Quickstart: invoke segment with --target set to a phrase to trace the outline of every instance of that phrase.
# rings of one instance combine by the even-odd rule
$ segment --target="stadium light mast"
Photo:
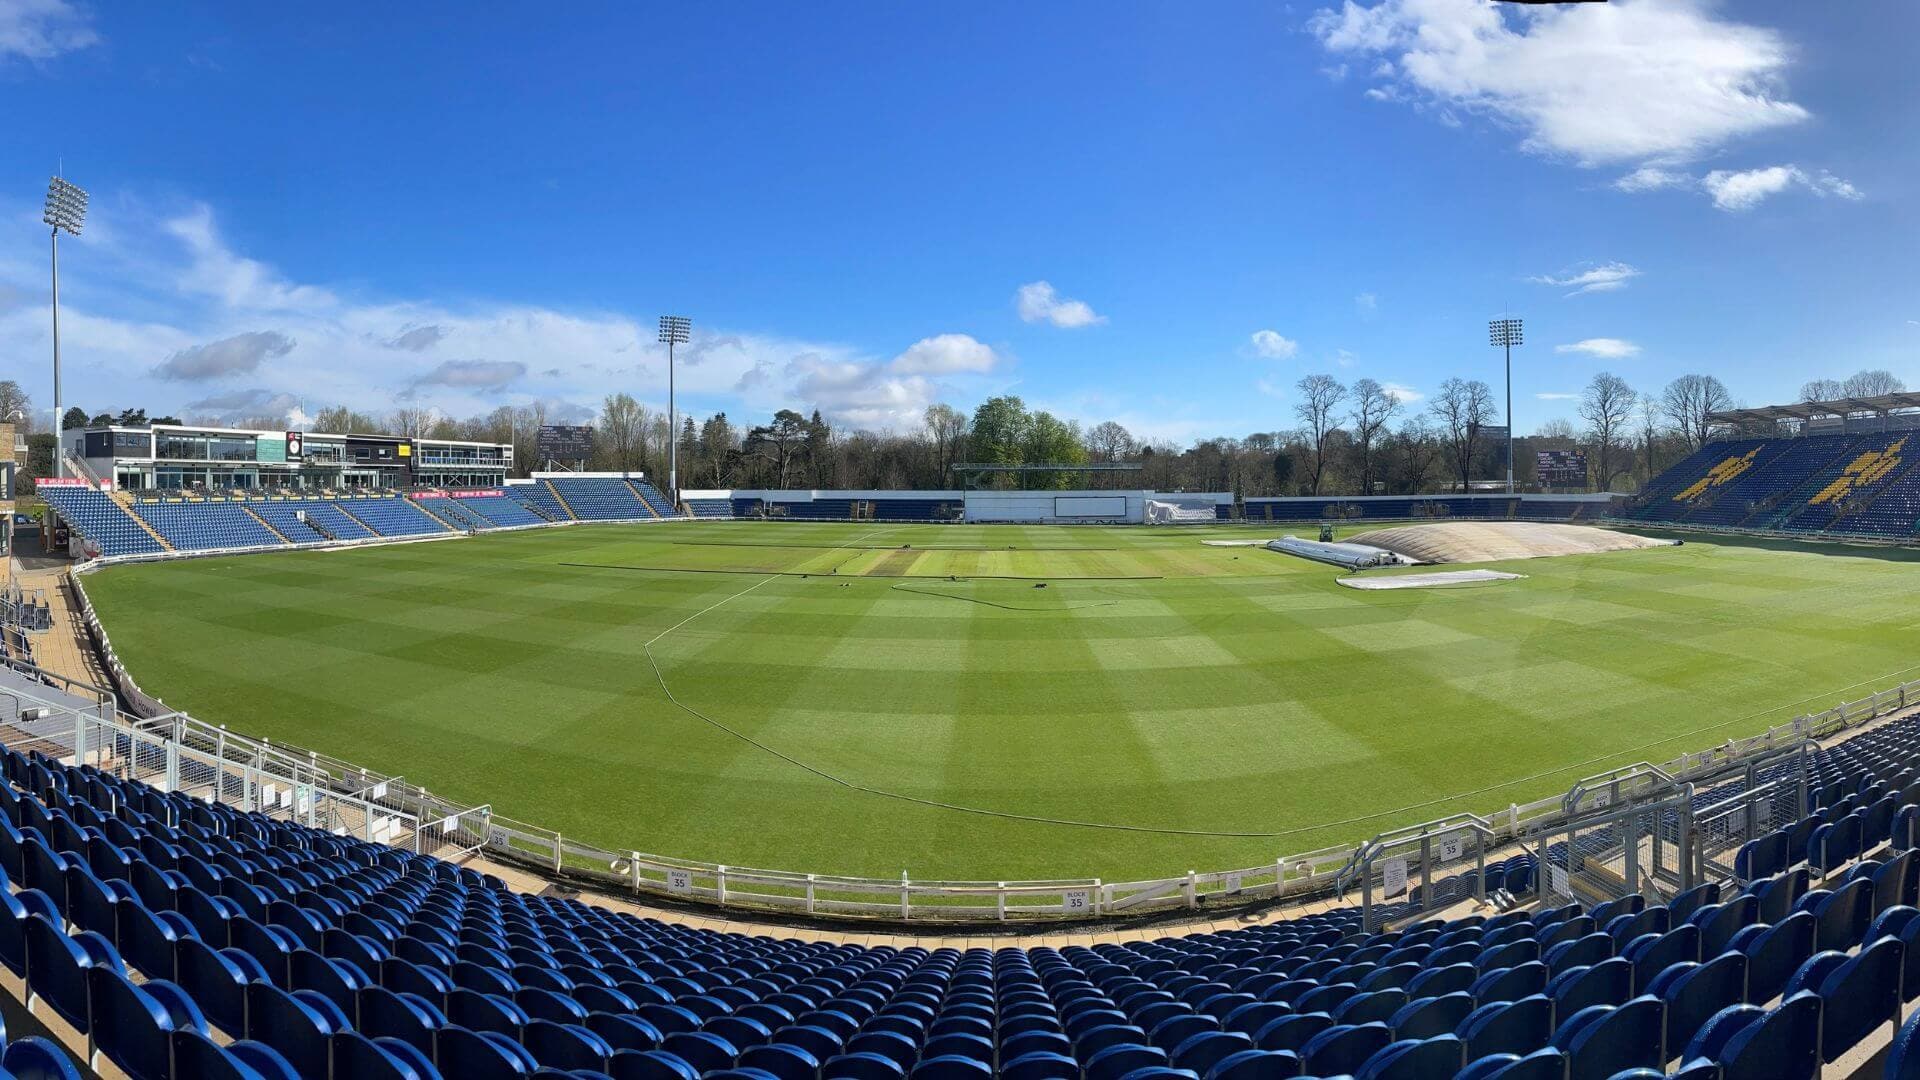
[[[43,215],[43,223],[51,228],[53,389],[56,443],[54,450],[55,478],[64,477],[64,417],[61,411],[61,371],[58,320],[58,237],[63,230],[76,237],[81,233],[89,197],[83,189],[56,175],[50,179]]]
[[[1507,444],[1507,465],[1506,490],[1509,495],[1514,494],[1513,426],[1511,384],[1511,349],[1522,344],[1522,320],[1517,317],[1504,317],[1489,321],[1490,344],[1505,349],[1505,377]]]
[[[690,341],[690,320],[684,317],[672,315],[662,315],[659,319],[659,341],[669,345],[669,448],[670,456],[668,494],[674,503],[670,509],[678,507],[677,462],[678,423],[674,391],[674,345]]]

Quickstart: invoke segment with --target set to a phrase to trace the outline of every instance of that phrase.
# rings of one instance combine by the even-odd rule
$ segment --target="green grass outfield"
[[[113,568],[88,578],[88,588],[124,660],[147,690],[207,721],[328,752],[603,846],[766,868],[914,878],[1144,877],[1255,864],[1459,809],[1486,810],[1555,793],[1604,766],[1672,757],[1913,676],[1920,630],[1912,553],[1735,541],[1506,564],[1526,580],[1446,589],[1365,593],[1336,586],[1337,570],[1258,549],[1205,548],[1201,538],[1278,536],[1280,527],[1130,528],[751,523],[577,527],[357,550],[241,556]],[[707,720],[671,704],[642,648],[652,648],[672,695]]]

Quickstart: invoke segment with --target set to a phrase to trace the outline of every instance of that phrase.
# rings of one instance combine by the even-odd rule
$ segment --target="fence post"
[[[1004,922],[1006,918],[1006,895],[1005,890],[1007,884],[1004,880],[996,883],[997,887],[996,898],[996,919]]]
[[[563,843],[561,834],[556,832],[554,835],[554,848],[552,869],[556,874],[560,872],[562,865],[562,861]]]
[[[716,879],[717,901],[721,906],[725,906],[728,901],[727,883],[726,878],[727,868],[724,864],[716,867]]]
[[[1105,892],[1105,888],[1100,878],[1095,878],[1091,892],[1094,912],[1097,916],[1105,913],[1103,897]]]
[[[910,885],[906,871],[903,870],[901,879],[900,900],[901,916],[904,921],[910,919],[911,906],[910,901]]]
[[[83,712],[75,711],[74,753],[75,765],[85,765],[85,750],[86,738],[85,731],[86,717]]]
[[[815,911],[815,875],[810,873],[806,875],[806,910],[811,916]]]
[[[1190,869],[1184,883],[1183,890],[1187,908],[1192,909],[1197,908],[1197,876],[1196,871]]]

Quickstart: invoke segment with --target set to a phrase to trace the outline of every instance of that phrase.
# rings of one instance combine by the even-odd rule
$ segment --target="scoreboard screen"
[[[592,457],[593,428],[589,426],[541,425],[537,435],[537,452],[542,459],[561,461],[584,460]]]
[[[1585,485],[1588,480],[1587,458],[1582,450],[1546,450],[1537,453],[1536,472],[1538,481],[1544,485]]]

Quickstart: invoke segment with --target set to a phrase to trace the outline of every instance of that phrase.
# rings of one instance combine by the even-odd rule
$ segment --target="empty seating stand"
[[[176,550],[211,550],[236,548],[282,546],[288,543],[247,510],[243,503],[215,497],[218,501],[188,498],[158,501],[138,500],[132,509]]]
[[[151,554],[167,550],[119,504],[95,487],[41,483],[35,490],[68,525],[107,556]]]
[[[362,539],[371,538],[375,534],[343,511],[340,503],[332,499],[313,498],[307,499],[270,498],[249,502],[250,507],[291,539],[301,542]]]
[[[560,522],[576,520],[574,516],[543,481],[526,484],[511,484],[507,489],[509,497],[545,520]]]
[[[580,478],[549,478],[548,482],[579,520],[628,520],[651,519],[655,516],[633,487],[624,479],[601,477]]]
[[[631,482],[645,501],[663,518],[686,516],[673,506],[670,499],[654,485],[645,480],[636,479]]]
[[[5,749],[0,797],[0,958],[44,1005],[90,1036],[103,1055],[132,1076],[433,1077],[558,1075],[896,1078],[1194,1076],[1514,1077],[1767,1076],[1810,1079],[1864,1041],[1888,1035],[1919,991],[1920,867],[1912,850],[1920,721],[1900,720],[1840,743],[1814,758],[1814,817],[1780,824],[1790,840],[1745,852],[1751,882],[1705,887],[1662,906],[1635,896],[1588,910],[1549,906],[1364,933],[1352,908],[1230,930],[1095,946],[967,949],[848,945],[695,929],[602,909],[573,898],[518,893],[470,869],[160,790],[99,770]],[[1522,857],[1489,866],[1489,881],[1525,892],[1535,867]],[[1913,1068],[1912,1030],[1896,1042],[1891,1068]]]
[[[454,500],[459,508],[482,520],[492,527],[506,527],[543,524],[549,520],[527,509],[525,505],[514,499],[498,495],[462,495],[455,493]]]
[[[379,536],[387,537],[442,534],[451,531],[449,527],[411,502],[396,495],[345,500],[340,504],[344,509]]]
[[[1920,508],[1920,429],[1873,432],[1842,432],[1791,438],[1734,440],[1711,443],[1661,474],[1622,515],[1634,520],[1864,538],[1909,539],[1914,536]]]

